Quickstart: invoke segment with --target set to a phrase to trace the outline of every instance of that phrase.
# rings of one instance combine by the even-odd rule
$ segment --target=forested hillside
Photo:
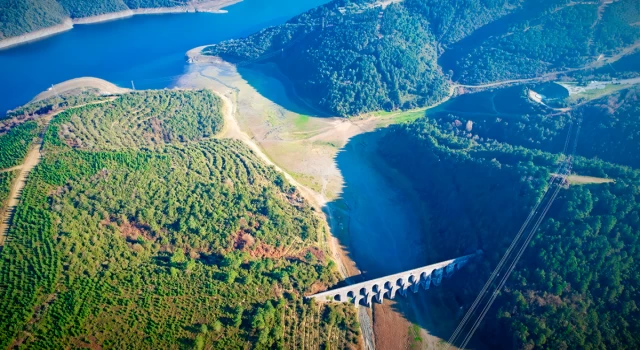
[[[302,294],[336,282],[338,275],[322,245],[326,233],[318,215],[282,175],[264,164],[240,141],[208,138],[220,128],[220,99],[208,92],[158,91],[122,95],[114,101],[67,110],[54,118],[45,137],[43,160],[30,175],[0,259],[0,342],[2,348],[19,345],[31,348],[87,347],[118,348],[254,348],[259,349],[282,348],[297,349],[302,340],[314,347],[357,348],[359,329],[353,308],[346,305],[325,306],[302,301]],[[96,133],[104,123],[119,123],[119,133]],[[149,138],[144,135],[156,124],[168,137]]]
[[[261,58],[273,52],[277,53],[272,59],[299,90],[302,95],[330,112],[340,115],[350,115],[381,109],[409,108],[437,102],[449,93],[446,78],[436,63],[437,53],[435,38],[429,29],[427,20],[401,4],[392,4],[383,9],[373,6],[369,1],[335,1],[298,16],[283,25],[266,29],[246,39],[229,41],[204,49],[206,54],[222,56],[226,60],[243,63]]]
[[[540,7],[544,10],[533,10],[530,16],[520,16],[505,28],[499,28],[489,35],[474,37],[473,41],[466,42],[443,56],[442,65],[454,71],[454,79],[467,83],[479,83],[500,80],[531,77],[548,72],[580,67],[596,60],[600,54],[609,55],[617,53],[621,48],[629,46],[640,40],[640,28],[636,24],[640,19],[640,9],[637,0],[621,0],[608,4],[601,2],[551,2],[551,6]]]
[[[623,348],[632,349],[640,347],[640,311],[636,305],[640,283],[638,242],[640,237],[640,171],[635,157],[637,144],[624,135],[637,135],[640,115],[636,111],[639,102],[627,95],[623,97],[630,105],[610,104],[610,111],[597,106],[607,102],[598,101],[581,112],[584,120],[573,171],[577,174],[613,178],[615,183],[572,185],[562,190],[551,210],[478,332],[479,337],[493,348]],[[448,302],[456,310],[460,301],[468,308],[511,241],[561,158],[559,154],[568,130],[569,116],[562,117],[554,126],[553,116],[535,115],[500,118],[476,115],[470,119],[464,116],[444,113],[420,119],[414,123],[390,127],[378,149],[387,162],[408,177],[425,204],[424,214],[429,224],[425,234],[436,260],[483,248],[486,260],[474,270],[463,271],[444,286],[450,295]],[[554,128],[555,133],[547,134],[544,147],[531,142],[528,136]]]
[[[79,18],[117,12],[131,9],[148,8],[171,7],[181,6],[193,2],[188,0],[68,0],[1,0],[0,5],[0,40],[24,34],[60,24],[67,18]]]
[[[640,40],[640,9],[636,0],[620,0],[610,4],[606,2],[573,2],[565,0],[525,1],[470,0],[460,1],[406,0],[384,5],[368,0],[337,0],[292,19],[285,24],[267,29],[241,40],[232,40],[208,47],[204,52],[242,65],[268,61],[276,63],[298,90],[299,94],[334,114],[351,115],[382,109],[410,108],[432,104],[448,94],[448,79],[465,83],[477,83],[531,77],[568,68],[582,67],[596,60],[600,54],[612,55]]]
[[[122,0],[103,0],[99,1],[87,0],[57,0],[67,12],[71,18],[78,18],[85,17],[126,10],[129,9]]]
[[[596,100],[577,108],[569,113],[555,113],[549,115],[548,110],[530,101],[527,96],[528,87],[519,86],[499,90],[459,96],[451,108],[454,115],[457,108],[463,115],[467,112],[477,113],[470,119],[473,123],[473,136],[483,141],[498,140],[513,145],[550,152],[557,152],[561,150],[566,140],[566,127],[575,118],[582,118],[581,137],[585,140],[598,140],[598,142],[582,142],[577,145],[577,152],[587,158],[599,159],[609,162],[640,169],[640,143],[636,141],[640,136],[640,97],[638,89],[631,89]],[[497,115],[482,103],[494,98],[492,107],[497,108]],[[439,113],[435,116],[444,117],[447,113]],[[514,118],[516,111],[523,114]]]
[[[13,128],[4,134],[0,134],[0,170],[12,167],[20,164],[26,155],[33,139],[37,134],[39,129],[36,122],[30,121]]]
[[[55,0],[4,0],[0,2],[0,40],[34,31],[59,24],[63,22],[65,18],[68,18],[68,14],[60,4]]]

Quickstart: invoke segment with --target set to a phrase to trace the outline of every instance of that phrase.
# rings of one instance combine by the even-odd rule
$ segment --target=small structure
[[[543,103],[544,96],[538,93],[531,89],[530,90],[529,88],[528,93],[529,98],[538,103]]]

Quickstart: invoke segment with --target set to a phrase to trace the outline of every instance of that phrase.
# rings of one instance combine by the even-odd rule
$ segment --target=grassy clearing
[[[596,184],[610,183],[614,183],[615,181],[614,179],[606,178],[593,177],[589,176],[573,175],[569,175],[567,178],[568,182],[573,185]]]
[[[410,324],[412,325],[409,327],[410,347],[412,349],[418,349],[422,348],[422,339],[420,333],[421,329],[418,325],[414,324]]]
[[[306,115],[299,115],[295,118],[294,123],[294,125],[296,129],[303,129],[308,125],[310,120],[310,116]]]
[[[291,173],[291,177],[292,176],[303,185],[319,193],[323,192],[322,191],[322,186],[318,181],[317,182],[313,176],[301,173],[296,173],[295,172]]]
[[[378,120],[377,127],[385,127],[394,124],[398,124],[413,121],[425,115],[426,108],[420,108],[404,111],[379,111],[369,114],[367,114],[374,117]]]
[[[586,102],[594,100],[611,94],[621,90],[627,89],[631,87],[630,85],[622,85],[606,84],[604,89],[593,89],[578,93],[569,97],[569,101],[572,103],[582,102]]]

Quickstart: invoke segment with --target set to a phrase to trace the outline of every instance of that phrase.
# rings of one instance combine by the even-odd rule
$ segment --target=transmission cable
[[[559,166],[552,178],[548,180],[545,190],[541,198],[531,210],[527,218],[499,263],[494,270],[480,292],[472,305],[448,341],[449,347],[454,343],[466,324],[467,321],[483,298],[487,290],[492,284],[501,269],[519,240],[522,234],[536,213],[538,208],[553,185],[556,179],[563,177],[561,176],[555,176],[555,174],[560,174],[560,170],[567,164],[563,161]],[[571,136],[573,125],[573,121],[571,121],[563,149],[562,154],[566,154]],[[556,198],[553,195],[551,202]],[[575,152],[575,142],[573,151]]]

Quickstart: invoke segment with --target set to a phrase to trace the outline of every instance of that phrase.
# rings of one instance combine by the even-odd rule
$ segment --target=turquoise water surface
[[[53,84],[77,77],[90,76],[101,78],[129,88],[133,79],[136,89],[161,88],[171,86],[177,77],[185,71],[185,51],[198,46],[216,43],[227,39],[243,37],[263,28],[281,23],[309,9],[328,2],[328,0],[245,0],[227,8],[228,14],[194,13],[135,16],[131,18],[89,25],[77,25],[70,31],[31,43],[0,51],[0,115],[4,115],[8,109],[12,109],[27,102]]]

